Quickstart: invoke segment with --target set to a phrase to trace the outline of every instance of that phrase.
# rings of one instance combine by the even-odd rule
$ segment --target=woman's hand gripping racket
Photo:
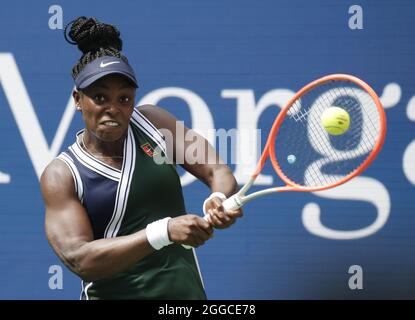
[[[248,182],[235,194],[222,203],[225,212],[238,209],[250,201],[258,197],[272,193],[289,191],[306,192],[320,191],[338,186],[361,174],[375,158],[381,149],[385,138],[386,130],[386,117],[380,101],[373,89],[363,81],[353,76],[344,74],[334,74],[325,76],[310,83],[299,90],[279,113],[274,122],[268,137],[266,144],[255,171]],[[272,166],[277,174],[286,186],[274,187],[247,194],[252,185],[264,166],[269,156]]]

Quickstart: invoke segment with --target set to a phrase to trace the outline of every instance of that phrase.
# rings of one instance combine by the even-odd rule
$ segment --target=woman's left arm
[[[182,121],[178,121],[174,116],[165,110],[159,107],[151,105],[143,105],[138,109],[159,129],[166,135],[167,153],[173,155],[173,160],[176,164],[180,164],[184,169],[195,176],[207,185],[211,190],[213,197],[205,201],[204,208],[205,213],[209,214],[208,221],[216,228],[226,228],[236,222],[236,219],[242,216],[242,211],[241,209],[225,213],[221,204],[224,199],[220,194],[229,197],[238,191],[238,184],[229,167],[221,161],[217,153],[211,144],[203,137],[191,129],[187,128]]]

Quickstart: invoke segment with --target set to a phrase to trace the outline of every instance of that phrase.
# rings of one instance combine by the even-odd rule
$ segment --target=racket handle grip
[[[238,193],[236,194],[235,194],[221,203],[224,208],[225,212],[239,209],[243,205],[241,199],[240,195]],[[193,247],[191,246],[182,244],[182,246],[186,249],[192,249]],[[207,222],[208,220],[208,215],[206,215],[203,217]]]
[[[222,206],[224,207],[225,212],[239,209],[243,205],[242,202],[240,195],[238,193],[231,196],[231,197],[222,202]]]

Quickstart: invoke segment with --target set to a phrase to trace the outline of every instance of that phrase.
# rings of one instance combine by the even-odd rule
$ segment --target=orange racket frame
[[[318,79],[306,85],[296,93],[279,113],[271,129],[265,146],[255,171],[248,182],[240,189],[240,191],[223,202],[225,211],[234,210],[242,206],[247,202],[257,197],[271,193],[278,192],[292,191],[301,192],[311,192],[323,190],[336,187],[348,181],[354,177],[362,173],[376,157],[383,145],[386,133],[386,118],[385,113],[379,98],[373,89],[366,83],[360,79],[354,76],[346,74],[331,74]],[[275,145],[275,140],[278,134],[278,131],[291,106],[302,96],[314,88],[331,80],[349,81],[355,83],[369,94],[375,103],[380,119],[380,133],[372,151],[359,167],[343,178],[332,184],[315,187],[309,187],[298,185],[287,177],[281,169],[276,158]],[[286,184],[285,186],[275,187],[258,191],[249,195],[244,196],[248,190],[252,185],[264,166],[268,157],[271,159],[272,166],[279,176]]]

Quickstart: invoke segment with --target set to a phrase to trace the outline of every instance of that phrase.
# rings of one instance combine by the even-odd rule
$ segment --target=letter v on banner
[[[10,107],[20,133],[22,137],[38,178],[40,178],[41,174],[48,163],[58,154],[75,112],[74,104],[71,97],[69,100],[53,140],[51,147],[49,147],[38,119],[22,79],[13,55],[10,53],[0,53],[0,83],[3,88]]]

